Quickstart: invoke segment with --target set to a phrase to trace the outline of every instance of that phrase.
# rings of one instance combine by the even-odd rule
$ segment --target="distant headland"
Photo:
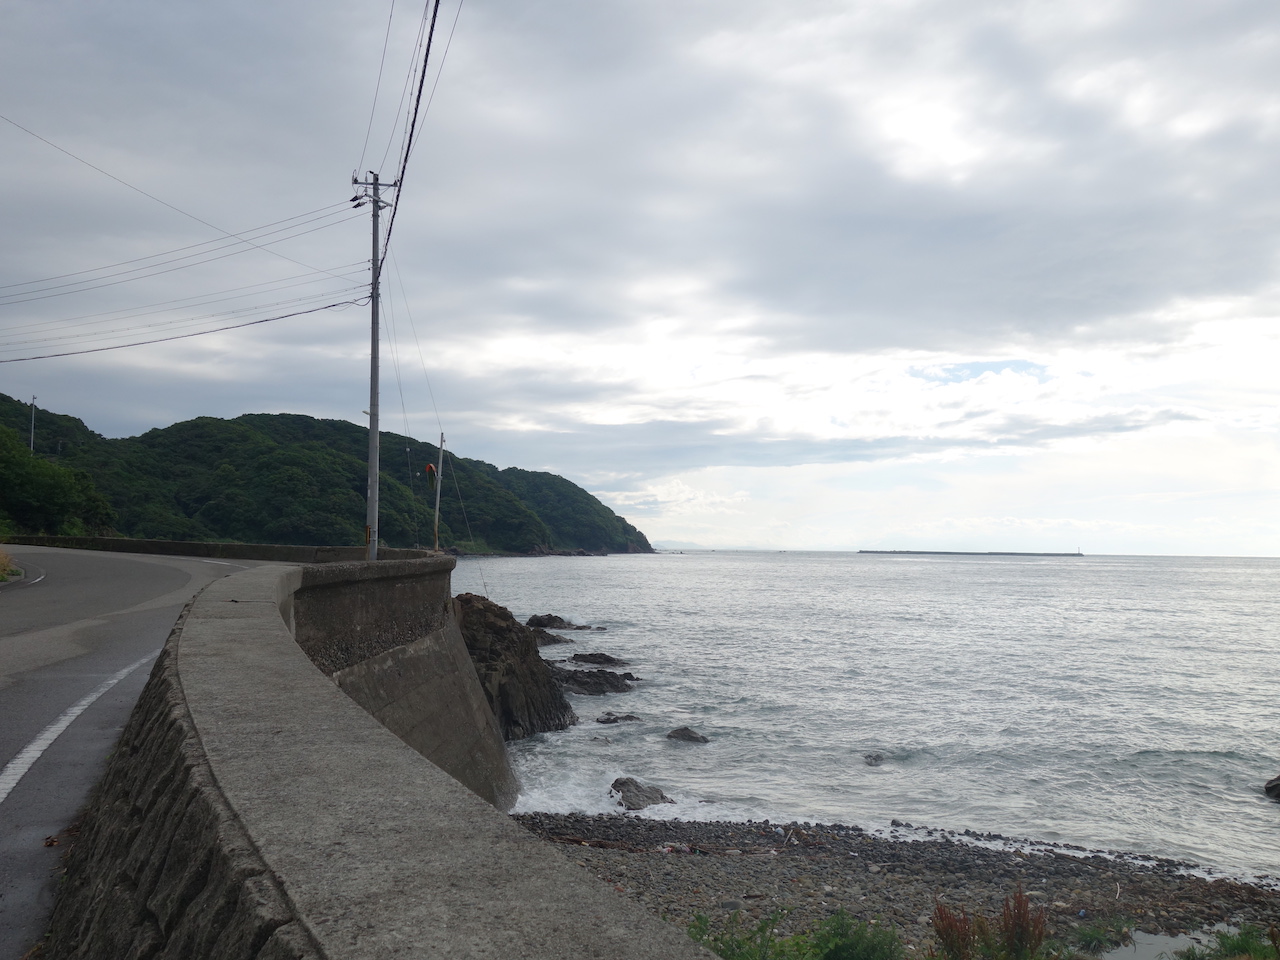
[[[898,555],[971,556],[1002,556],[1025,557],[1084,557],[1081,551],[1061,553],[1035,552],[991,551],[949,551],[927,550],[858,550],[859,554]]]

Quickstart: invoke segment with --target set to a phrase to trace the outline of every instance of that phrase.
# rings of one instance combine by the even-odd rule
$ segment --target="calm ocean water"
[[[659,785],[679,803],[650,808],[646,815],[700,819],[844,822],[878,830],[892,820],[1170,857],[1229,873],[1280,875],[1280,806],[1263,796],[1261,784],[1280,773],[1280,559],[1137,557],[1040,558],[881,556],[835,553],[700,552],[599,558],[462,559],[454,576],[455,592],[484,592],[520,618],[549,612],[608,631],[575,634],[575,645],[543,648],[548,657],[595,650],[625,659],[645,682],[628,694],[569,698],[582,721],[572,729],[512,745],[512,757],[524,787],[517,810],[616,811],[606,792],[613,778],[626,775]],[[667,741],[665,732],[686,724],[712,738],[706,746]],[[639,715],[643,722],[605,726],[592,721],[605,710]],[[874,767],[863,758],[878,753],[885,759]]]

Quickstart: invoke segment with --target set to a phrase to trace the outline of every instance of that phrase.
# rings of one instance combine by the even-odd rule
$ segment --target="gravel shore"
[[[1021,886],[1034,903],[1047,908],[1051,936],[1066,937],[1075,925],[1120,918],[1143,932],[1173,935],[1200,930],[1219,922],[1280,923],[1280,891],[1224,879],[1209,880],[1180,872],[1183,865],[1170,861],[1108,856],[1062,847],[1046,852],[1015,852],[954,841],[942,831],[931,831],[936,839],[895,839],[869,835],[855,826],[666,821],[620,816],[531,813],[513,817],[535,834],[562,847],[568,857],[623,893],[683,928],[699,913],[718,919],[740,910],[744,918],[760,918],[780,909],[788,912],[779,932],[794,933],[810,928],[841,907],[857,918],[895,926],[911,949],[922,954],[934,943],[928,921],[936,901],[995,917],[1007,896]]]

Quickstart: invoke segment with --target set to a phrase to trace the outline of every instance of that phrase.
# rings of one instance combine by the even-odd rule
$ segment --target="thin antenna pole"
[[[30,438],[30,449],[33,454],[34,452],[35,418],[37,397],[33,395],[31,403]]]
[[[445,438],[441,432],[438,453],[438,464],[436,474],[436,484],[434,518],[434,550],[439,553],[439,517],[441,494],[443,458]]]

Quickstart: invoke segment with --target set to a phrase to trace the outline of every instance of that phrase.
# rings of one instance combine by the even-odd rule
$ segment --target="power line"
[[[74,341],[89,342],[159,327],[172,327],[199,323],[213,319],[278,308],[290,304],[312,302],[318,299],[325,299],[339,294],[363,289],[365,285],[359,284],[340,291],[326,291],[269,303],[248,306],[189,317],[182,317],[148,323],[136,324],[114,330],[98,331],[85,331],[60,335],[39,336],[24,340],[13,340],[0,343],[0,350],[31,344],[51,344],[61,341]]]
[[[51,282],[103,271],[152,259],[212,245],[226,243],[225,237],[188,245],[137,258],[64,274],[7,284],[0,284],[0,290]],[[336,212],[336,208],[347,206],[342,203],[336,203],[308,212],[242,231],[246,234],[256,234],[271,227],[323,213],[327,210]]]
[[[196,296],[172,299],[132,307],[56,319],[41,320],[7,327],[6,333],[11,334],[26,330],[62,326],[66,328],[110,321],[122,315],[143,316],[182,304],[189,306],[199,306],[236,299],[241,292],[263,288],[272,291],[321,282],[320,271],[314,271],[309,273],[226,289]],[[332,270],[351,270],[364,267],[364,261],[333,267]],[[354,279],[356,272],[335,275],[348,279]],[[326,272],[325,279],[334,275]]]
[[[358,306],[368,302],[367,298],[338,302],[314,308],[222,327],[211,330],[192,332],[144,341],[34,356],[0,359],[0,363],[11,363],[95,353],[185,339],[257,325],[345,306]]]
[[[402,112],[413,85],[413,81],[417,75],[419,58],[418,53],[423,44],[426,28],[429,21],[429,15],[431,0],[426,0],[422,16],[419,20],[417,33],[409,60],[409,68],[406,72],[394,116],[398,118]],[[396,127],[391,128],[380,164],[380,169],[386,165],[395,137]],[[404,143],[403,138],[401,144],[402,150]]]
[[[363,168],[372,128],[375,117],[385,63],[395,6],[395,0],[392,0],[390,6],[376,85],[360,161],[356,169]]]
[[[258,245],[180,208],[114,175],[29,129],[6,116],[0,114],[0,119],[58,151],[129,189],[186,217],[229,237],[235,238],[256,247]],[[312,266],[289,257],[279,252],[262,247],[258,247],[266,252],[308,269],[315,270]]]
[[[157,276],[196,266],[223,260],[249,252],[244,246],[221,239],[212,243],[222,244],[207,251],[211,255],[192,254],[158,262],[146,267],[137,267],[106,275],[100,280],[73,281],[51,285],[46,288],[0,296],[0,305],[7,306],[81,293]],[[327,219],[331,221],[272,240],[272,244],[294,239],[355,219],[359,215],[345,216],[336,220],[330,219],[338,214],[334,213],[318,217],[299,226]],[[254,249],[270,251],[268,246],[237,238],[240,244],[247,244]],[[316,273],[330,273],[290,259],[285,258]],[[267,234],[284,232],[285,228]]]
[[[403,193],[403,184],[408,162],[416,135],[416,130],[433,39],[441,0],[434,0],[417,91],[415,95],[413,109],[407,129],[407,134],[396,180],[397,188],[396,198],[391,210],[383,242],[380,260],[385,258],[390,242],[399,206]]]

